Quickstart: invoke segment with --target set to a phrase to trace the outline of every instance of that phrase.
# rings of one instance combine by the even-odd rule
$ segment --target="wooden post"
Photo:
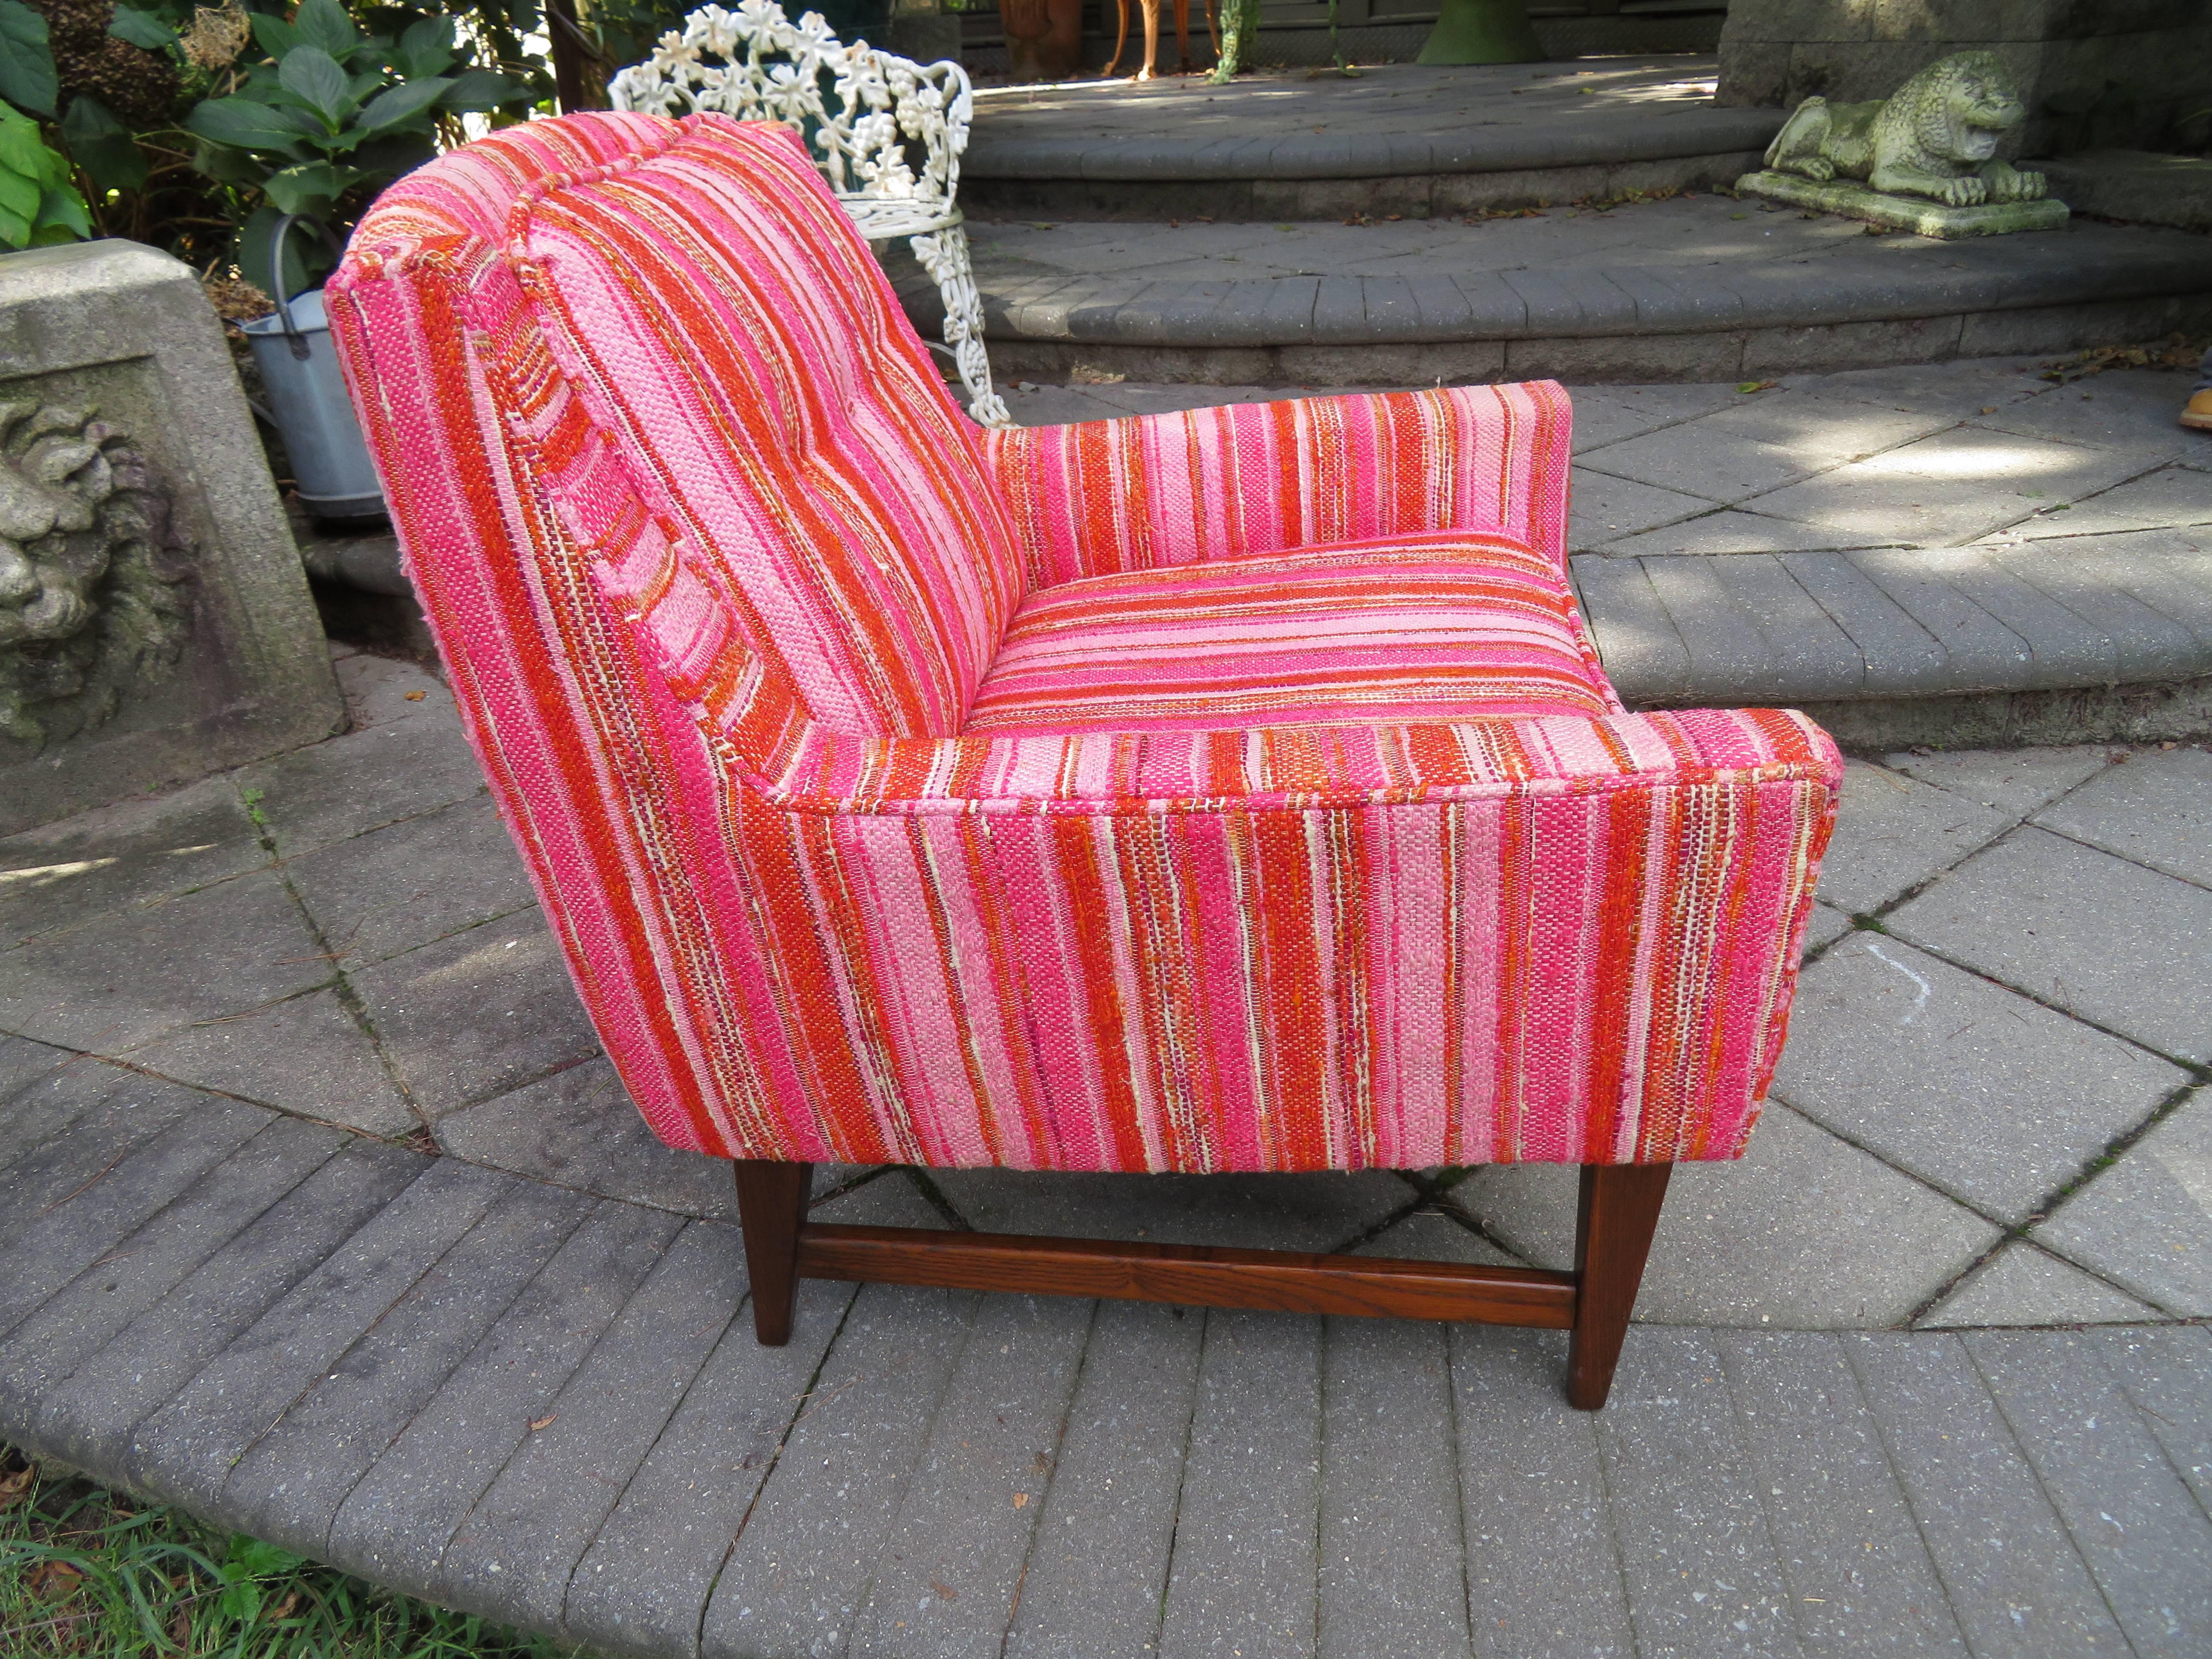
[[[1571,1406],[1593,1412],[1605,1405],[1673,1167],[1669,1164],[1641,1165],[1583,1165],[1581,1171],[1576,1251],[1577,1301],[1570,1345],[1567,1392]]]

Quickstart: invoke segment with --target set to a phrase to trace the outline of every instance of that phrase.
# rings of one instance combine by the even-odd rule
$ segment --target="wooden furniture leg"
[[[765,1346],[785,1346],[791,1334],[801,1231],[811,1181],[811,1163],[738,1159],[734,1164],[741,1224],[758,1342]]]
[[[1577,1304],[1570,1344],[1567,1394],[1571,1406],[1593,1412],[1605,1405],[1673,1167],[1669,1164],[1644,1165],[1583,1165],[1581,1170],[1576,1249]]]
[[[1143,65],[1136,78],[1141,82],[1155,78],[1158,42],[1160,0],[1141,0],[1145,36],[1145,52]]]
[[[1594,1411],[1604,1405],[1672,1166],[1583,1167],[1575,1273],[1360,1256],[928,1230],[809,1224],[804,1218],[811,1164],[738,1160],[736,1167],[742,1225],[760,1341],[779,1346],[790,1337],[794,1281],[799,1278],[1151,1301],[1187,1305],[1479,1322],[1571,1331],[1568,1395],[1574,1407]]]
[[[1118,16],[1118,31],[1116,46],[1113,55],[1103,73],[1104,78],[1114,78],[1127,45],[1129,27],[1129,0],[1116,0]]]
[[[1189,0],[1174,0],[1176,40],[1178,50],[1178,74],[1188,74],[1193,68],[1188,48]]]

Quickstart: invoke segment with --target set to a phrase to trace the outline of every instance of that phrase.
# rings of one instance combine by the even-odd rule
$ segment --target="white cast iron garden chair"
[[[808,12],[793,24],[774,0],[743,0],[733,12],[712,4],[688,15],[683,32],[663,35],[651,59],[622,70],[608,86],[614,108],[673,117],[699,111],[787,124],[804,135],[837,199],[870,242],[908,238],[917,259],[944,296],[944,343],[969,395],[970,416],[987,428],[1012,425],[1006,404],[993,388],[967,237],[955,198],[972,114],[972,87],[962,65],[948,60],[925,66],[858,42],[841,43],[818,13]],[[836,108],[824,97],[825,76]]]

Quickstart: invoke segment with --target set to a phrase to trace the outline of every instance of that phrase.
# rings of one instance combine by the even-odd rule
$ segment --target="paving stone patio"
[[[618,1654],[1477,1658],[1532,1656],[2204,1655],[2212,1632],[2212,751],[2189,743],[1890,753],[1852,761],[1784,1064],[1745,1160],[1678,1172],[1611,1406],[1595,1418],[1565,1407],[1553,1334],[808,1284],[789,1348],[754,1344],[727,1169],[653,1141],[599,1051],[434,674],[339,648],[354,732],[276,760],[0,842],[0,1436],[391,1584]],[[1869,382],[1840,376],[1759,394],[1673,386],[1583,398],[1579,510],[1599,480],[1692,497],[1691,514],[1787,524],[1767,498],[1950,432],[2059,447],[2157,490],[2097,507],[2129,484],[2040,504],[1960,531],[2095,567],[2146,534],[2207,548],[2188,522],[2207,453],[2154,428],[2172,377],[2107,376],[2059,389],[1995,363]],[[1568,1265],[1572,1175],[1526,1167],[1250,1179],[1061,1176],[825,1167],[815,1192],[823,1218]],[[1208,397],[1116,385],[1015,393],[1027,416],[1066,418]],[[1584,569],[1718,566],[1725,556],[1628,551],[1583,532]],[[1756,470],[1760,432],[1811,464],[1722,478],[1700,459],[1723,449]],[[1632,445],[1711,422],[1710,447],[1647,466]],[[2186,616],[2190,584],[2142,590]]]

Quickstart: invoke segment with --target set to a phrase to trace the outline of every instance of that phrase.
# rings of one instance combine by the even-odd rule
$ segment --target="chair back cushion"
[[[502,504],[517,544],[562,540],[591,563],[596,582],[683,697],[758,767],[807,720],[854,734],[922,737],[957,732],[1021,587],[1014,538],[975,442],[866,247],[787,129],[720,117],[586,113],[513,127],[445,156],[396,185],[363,222],[336,291],[404,270],[458,286],[459,322],[503,443],[518,459],[525,496]],[[380,450],[396,497],[443,460],[414,448],[441,439],[424,430]],[[380,381],[401,341],[382,337],[349,363],[369,427],[378,424]],[[400,514],[403,544],[428,532]],[[427,411],[392,406],[389,417],[404,424]]]

